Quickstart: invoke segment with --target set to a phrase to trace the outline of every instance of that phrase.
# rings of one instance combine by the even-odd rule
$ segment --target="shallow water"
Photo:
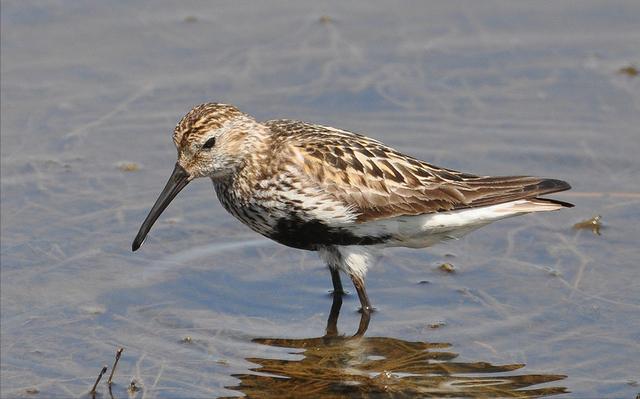
[[[324,5],[291,3],[95,2],[2,2],[1,289],[1,397],[85,397],[103,364],[110,366],[118,346],[126,349],[114,375],[113,398],[234,397],[344,397],[485,396],[634,397],[640,389],[640,251],[637,246],[640,235],[640,78],[618,70],[640,62],[640,6],[635,1],[556,3],[541,6],[495,2],[373,4],[365,8],[335,2]],[[572,210],[510,219],[488,226],[458,241],[423,250],[391,249],[368,274],[368,291],[376,309],[364,338],[350,339],[360,323],[355,294],[345,297],[336,328],[326,328],[332,306],[329,274],[315,254],[286,248],[255,235],[223,211],[206,180],[191,183],[160,219],[142,249],[133,255],[130,243],[175,163],[170,134],[177,120],[194,104],[211,100],[232,103],[261,119],[283,117],[302,119],[364,132],[412,155],[443,166],[481,174],[533,174],[567,179],[575,188],[554,197],[577,204]],[[572,225],[601,214],[601,234]],[[438,269],[445,261],[456,267],[453,274]],[[141,391],[126,392],[132,378]],[[97,392],[110,396],[103,381]]]

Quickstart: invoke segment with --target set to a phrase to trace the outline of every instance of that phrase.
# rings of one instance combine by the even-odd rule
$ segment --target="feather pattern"
[[[525,176],[508,176],[500,177],[480,176],[435,166],[401,153],[373,139],[354,133],[324,126],[289,120],[275,120],[264,123],[272,130],[274,154],[283,153],[292,155],[281,160],[290,164],[290,168],[298,171],[312,185],[332,195],[356,213],[356,224],[401,216],[435,213],[487,206],[539,196],[569,189],[569,185],[565,181]]]

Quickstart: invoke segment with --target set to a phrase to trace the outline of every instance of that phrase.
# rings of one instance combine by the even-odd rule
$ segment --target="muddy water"
[[[640,210],[640,79],[626,68],[640,63],[640,7],[634,1],[559,3],[538,6],[496,2],[372,4],[364,9],[336,2],[325,5],[179,2],[96,3],[3,1],[2,5],[1,286],[1,397],[85,397],[103,364],[111,365],[117,347],[125,347],[111,391],[114,398],[236,397],[348,397],[483,396],[634,397],[640,389],[640,276],[638,247]],[[330,276],[315,254],[282,247],[257,236],[224,212],[206,180],[191,183],[163,215],[138,253],[130,253],[131,240],[173,167],[175,153],[169,136],[176,122],[193,104],[213,100],[233,103],[259,118],[297,118],[364,132],[410,154],[444,166],[481,174],[533,174],[566,179],[575,189],[556,198],[577,204],[574,209],[501,221],[459,240],[425,250],[391,249],[368,274],[369,295],[377,309],[363,338],[351,339],[360,322],[355,294],[345,297],[338,318],[330,296]],[[574,229],[573,224],[601,214],[601,229]],[[453,274],[438,269],[441,263],[453,264]],[[97,392],[109,397],[104,381]],[[132,379],[139,390],[127,392]]]

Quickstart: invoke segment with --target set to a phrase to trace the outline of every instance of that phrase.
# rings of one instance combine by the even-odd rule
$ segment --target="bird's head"
[[[214,180],[222,180],[234,173],[244,160],[242,154],[246,153],[248,147],[252,142],[255,134],[260,131],[262,126],[251,117],[231,105],[214,103],[207,103],[195,107],[184,116],[174,129],[173,140],[178,152],[178,163],[189,176],[189,180],[200,177],[210,177]]]
[[[173,171],[166,185],[142,225],[132,245],[133,251],[137,250],[142,244],[153,224],[172,200],[191,180],[201,177],[209,177],[214,181],[221,181],[229,178],[241,168],[246,158],[263,135],[265,131],[263,126],[248,115],[243,113],[232,105],[213,103],[205,103],[195,107],[184,116],[174,129],[173,140],[178,152],[178,158]]]

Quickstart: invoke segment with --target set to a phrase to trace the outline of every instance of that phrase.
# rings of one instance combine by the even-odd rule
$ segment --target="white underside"
[[[342,271],[349,275],[355,275],[364,279],[368,267],[372,265],[379,256],[380,247],[376,246],[333,246],[335,247],[324,249],[319,249],[318,252],[321,258],[331,267]]]
[[[353,225],[349,227],[350,231],[359,236],[382,236],[387,235],[392,237],[389,241],[383,244],[370,246],[334,246],[332,250],[319,250],[320,256],[331,266],[342,270],[348,274],[355,274],[361,277],[365,275],[368,267],[374,262],[377,255],[383,247],[395,247],[424,248],[449,239],[457,239],[474,230],[494,221],[533,212],[558,210],[563,207],[558,204],[532,199],[530,200],[520,200],[485,207],[473,208],[441,213],[410,216],[405,216]]]

